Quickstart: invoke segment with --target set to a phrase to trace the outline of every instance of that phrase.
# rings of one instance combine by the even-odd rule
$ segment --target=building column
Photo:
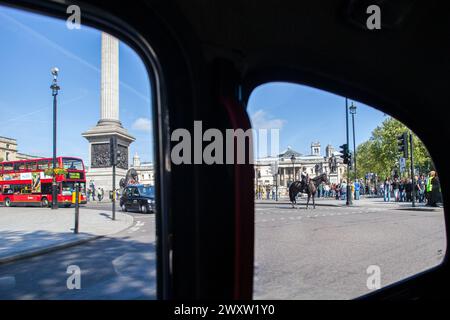
[[[100,120],[108,120],[119,121],[119,44],[118,39],[104,32],[102,33],[101,54],[101,109]]]

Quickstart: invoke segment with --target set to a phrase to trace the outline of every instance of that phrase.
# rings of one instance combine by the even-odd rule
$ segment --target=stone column
[[[104,32],[102,33],[101,54],[101,104],[100,121],[110,121],[119,122],[119,40]]]
[[[100,111],[100,118],[96,126],[83,133],[82,136],[88,140],[90,159],[89,169],[86,175],[88,181],[93,180],[97,187],[102,187],[106,191],[112,190],[112,165],[110,162],[110,137],[116,137],[120,155],[116,169],[116,179],[115,184],[118,188],[120,179],[124,177],[129,167],[129,145],[135,140],[121,124],[119,116],[119,40],[108,34],[102,32],[101,41],[101,88]]]

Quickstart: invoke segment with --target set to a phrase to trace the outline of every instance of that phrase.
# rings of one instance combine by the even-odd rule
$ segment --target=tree
[[[371,172],[377,174],[380,180],[392,175],[393,170],[399,171],[399,160],[401,156],[398,150],[398,142],[397,138],[404,132],[411,132],[408,128],[396,119],[389,117],[379,126],[373,130],[371,138],[367,141],[359,145],[357,149],[357,159],[358,171],[365,174]],[[416,169],[421,173],[426,173],[430,171],[433,166],[432,160],[424,144],[415,134],[413,134],[414,154],[414,164]],[[407,168],[405,174],[409,176],[410,160],[407,158]]]

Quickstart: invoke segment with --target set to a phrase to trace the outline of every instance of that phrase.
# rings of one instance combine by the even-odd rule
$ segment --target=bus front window
[[[77,159],[63,158],[63,167],[64,169],[73,170],[84,170],[83,164],[82,161]]]

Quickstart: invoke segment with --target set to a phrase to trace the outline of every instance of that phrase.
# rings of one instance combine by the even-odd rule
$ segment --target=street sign
[[[405,172],[406,168],[406,160],[403,156],[402,159],[401,157],[399,162],[400,168],[400,170],[402,173]]]

